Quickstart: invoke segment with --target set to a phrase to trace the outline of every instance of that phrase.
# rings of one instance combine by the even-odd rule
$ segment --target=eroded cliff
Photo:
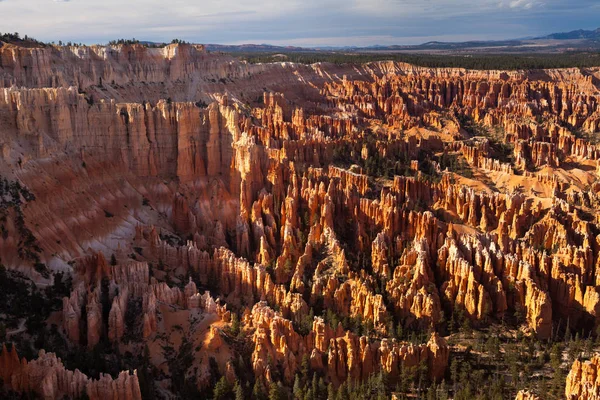
[[[467,327],[483,330],[502,324],[540,344],[566,335],[565,330],[595,335],[600,310],[599,277],[600,228],[597,211],[600,152],[593,139],[600,126],[600,93],[590,72],[582,69],[518,72],[427,69],[396,63],[345,65],[248,64],[223,55],[207,54],[200,45],[171,45],[158,50],[138,45],[109,47],[0,48],[0,96],[2,196],[1,262],[21,279],[49,289],[44,294],[52,305],[41,323],[44,339],[16,319],[9,321],[10,342],[20,333],[45,350],[34,360],[19,360],[14,351],[2,350],[0,373],[6,388],[50,398],[61,395],[137,399],[146,391],[184,395],[215,386],[221,375],[232,389],[238,381],[264,392],[277,381],[290,388],[320,378],[334,390],[379,379],[433,385],[452,378],[448,366],[465,352],[444,338],[462,334]],[[64,368],[53,349],[75,366],[77,352],[97,352],[106,370],[98,371],[82,362],[85,373]],[[574,364],[567,380],[567,395],[587,396],[592,391],[580,371],[595,363]],[[65,275],[71,277],[73,286],[56,288]],[[113,373],[92,380],[87,373]],[[516,398],[536,398],[522,390]]]

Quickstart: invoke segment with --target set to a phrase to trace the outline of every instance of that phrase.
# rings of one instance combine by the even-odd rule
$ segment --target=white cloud
[[[442,17],[466,15],[477,13],[485,13],[497,8],[498,4],[498,0],[476,0],[476,5],[474,5],[474,0],[351,0],[352,8],[361,12],[383,16],[412,17],[422,17],[429,16],[435,18]]]
[[[242,20],[247,21],[272,18],[295,12],[302,8],[302,0],[281,1],[277,0],[263,0],[259,1],[241,0],[224,1],[218,0],[205,0],[201,2],[182,0],[161,1],[157,0],[104,0],[100,1],[90,0],[5,0],[0,7],[0,14],[3,20],[2,29],[7,31],[17,29],[26,30],[32,34],[50,34],[49,27],[61,34],[79,31],[86,34],[94,26],[118,32],[128,29],[134,31],[144,31],[151,27],[187,25],[195,25],[198,32],[207,29],[206,24],[223,23]]]
[[[385,43],[398,40],[397,44],[412,43],[418,38],[435,37],[445,41],[462,34],[465,39],[482,39],[486,37],[507,38],[543,33],[550,33],[567,25],[570,17],[579,12],[578,18],[586,24],[572,23],[572,29],[597,25],[597,0],[470,0],[205,0],[201,1],[191,0],[0,0],[1,31],[18,32],[43,40],[79,41],[89,43],[106,41],[110,39],[135,37],[143,40],[167,41],[176,37],[191,41],[219,43],[275,41],[282,43],[335,41],[327,44],[345,44],[352,39],[366,44]]]
[[[508,3],[508,7],[512,9],[523,9],[527,10],[532,9],[536,7],[542,7],[546,4],[542,1],[522,0],[513,0]]]

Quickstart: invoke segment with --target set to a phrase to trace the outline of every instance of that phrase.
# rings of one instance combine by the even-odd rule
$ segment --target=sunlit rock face
[[[596,355],[591,360],[583,362],[578,360],[574,362],[567,377],[565,393],[565,398],[570,399],[586,400],[587,399],[596,399],[600,397],[600,391],[598,383],[598,367],[600,360]]]
[[[525,334],[548,340],[558,322],[568,320],[571,328],[596,328],[600,311],[598,185],[600,147],[585,138],[600,126],[598,71],[574,69],[522,72],[431,69],[389,62],[354,65],[248,64],[224,55],[209,54],[198,45],[25,48],[7,44],[0,48],[0,163],[2,179],[1,263],[43,288],[54,285],[58,271],[72,278],[72,285],[43,323],[56,329],[69,348],[84,352],[107,346],[142,357],[169,380],[179,373],[172,354],[182,351],[186,374],[198,389],[209,386],[216,370],[233,383],[242,373],[236,364],[245,343],[248,360],[245,371],[266,387],[276,380],[291,386],[305,363],[336,388],[348,381],[363,382],[379,372],[398,380],[404,369],[423,366],[428,380],[441,381],[446,375],[451,349],[445,337],[448,322],[459,315],[474,327],[485,327],[512,316]],[[0,354],[0,376],[8,389],[49,398],[88,396],[92,399],[139,399],[142,391],[136,371],[90,377],[48,351],[31,360],[19,359],[15,348]],[[574,363],[567,381],[567,398],[596,399],[595,360]],[[419,341],[396,337],[399,329],[420,334]],[[518,399],[536,399],[533,393],[521,391]]]

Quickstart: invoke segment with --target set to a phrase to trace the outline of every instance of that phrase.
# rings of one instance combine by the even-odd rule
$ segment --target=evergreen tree
[[[343,400],[348,399],[350,398],[350,394],[348,390],[347,382],[343,382],[338,389],[336,395],[336,400]]]
[[[564,382],[563,375],[561,368],[562,356],[562,350],[559,344],[555,343],[552,348],[551,352],[550,361],[551,366],[554,372],[553,372],[551,392],[556,398],[560,398],[562,390],[562,386]]]
[[[266,400],[266,397],[265,392],[266,392],[265,388],[260,379],[257,379],[254,385],[252,392],[252,397],[253,399],[262,400]]]
[[[286,398],[285,390],[283,388],[280,382],[276,383],[275,382],[271,382],[269,389],[269,393],[268,400],[285,400]]]
[[[327,399],[330,400],[334,400],[336,397],[336,392],[334,388],[332,383],[329,383],[327,387]]]
[[[239,382],[240,381],[236,381],[233,389],[235,397],[235,400],[244,400],[245,398],[243,389]]]
[[[426,399],[429,400],[436,400],[437,398],[436,392],[436,388],[435,384],[434,384],[430,386],[427,392]]]
[[[305,397],[304,395],[304,400],[315,400],[315,397],[312,388],[309,388],[306,392]]]
[[[240,333],[240,322],[237,313],[233,312],[231,314],[231,326],[230,331],[233,336],[237,337]]]
[[[293,394],[295,399],[298,400],[303,400],[304,396],[304,393],[301,382],[300,377],[297,373],[295,377],[293,388]]]
[[[318,386],[317,397],[320,398],[324,398],[327,396],[328,390],[327,392],[327,387],[322,377],[320,377],[318,382]]]
[[[572,339],[570,325],[570,318],[567,318],[567,324],[565,330],[565,341],[570,342]]]
[[[302,383],[305,385],[307,384],[310,372],[310,367],[309,358],[307,354],[304,354],[302,359],[301,366]]]
[[[219,400],[227,398],[231,392],[231,388],[227,381],[225,377],[224,376],[219,379],[219,380],[215,386],[213,392],[213,397],[215,400]]]
[[[439,387],[439,392],[438,399],[441,400],[447,400],[449,397],[449,395],[445,380],[442,380],[442,382]]]
[[[315,374],[313,374],[311,384],[312,394],[316,397],[314,398],[318,398],[318,384],[317,375]]]

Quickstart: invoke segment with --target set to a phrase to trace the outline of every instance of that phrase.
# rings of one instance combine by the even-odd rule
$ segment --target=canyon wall
[[[43,287],[52,285],[59,270],[73,278],[72,288],[51,320],[69,345],[86,352],[103,345],[140,352],[144,346],[130,347],[131,331],[148,349],[148,359],[167,376],[175,371],[172,352],[196,349],[183,376],[196,377],[195,388],[208,386],[215,369],[231,382],[249,370],[265,387],[276,380],[292,385],[305,360],[336,388],[348,381],[364,382],[379,371],[398,379],[405,371],[426,366],[428,382],[446,379],[451,349],[440,333],[452,333],[457,323],[481,329],[508,319],[526,335],[553,340],[567,320],[571,330],[595,332],[600,311],[600,229],[597,221],[599,151],[593,137],[600,127],[600,94],[590,70],[578,69],[519,72],[431,69],[390,62],[353,65],[273,63],[252,65],[224,55],[206,53],[202,46],[183,44],[151,49],[140,45],[29,48],[7,45],[0,47],[0,103],[2,194],[0,249],[3,264]],[[136,375],[125,372],[113,379],[103,375],[97,382],[77,371],[69,372],[55,356],[41,351],[38,360],[20,361],[15,351],[2,350],[0,369],[5,385],[22,393],[30,390],[48,398],[60,395],[137,399],[140,391]],[[567,396],[593,399],[593,361],[574,365],[567,381]],[[251,348],[251,365],[235,370],[242,342]],[[417,339],[401,332],[429,332]],[[136,303],[141,318],[130,317]],[[524,390],[517,398],[536,398]]]

